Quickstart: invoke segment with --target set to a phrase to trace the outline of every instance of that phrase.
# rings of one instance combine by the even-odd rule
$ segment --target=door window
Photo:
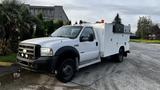
[[[86,27],[83,31],[80,37],[80,40],[81,42],[86,41],[94,41],[95,37],[94,31],[93,31],[92,27]]]

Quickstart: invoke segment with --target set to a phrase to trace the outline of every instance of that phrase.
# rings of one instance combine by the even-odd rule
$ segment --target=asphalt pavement
[[[135,43],[130,43],[130,48],[131,52],[125,60],[121,63],[116,63],[109,59],[106,60],[109,60],[102,63],[99,63],[86,67],[82,69],[78,72],[77,73],[75,77],[71,82],[67,83],[63,83],[59,82],[55,77],[54,79],[54,75],[46,73],[37,73],[26,71],[21,74],[20,78],[16,79],[11,76],[8,78],[4,77],[3,81],[0,82],[0,90],[160,90],[160,44],[155,44]]]

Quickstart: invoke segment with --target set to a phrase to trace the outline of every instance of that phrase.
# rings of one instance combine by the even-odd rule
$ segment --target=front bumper
[[[17,56],[17,64],[20,65],[21,68],[33,71],[49,71],[54,72],[55,68],[56,60],[57,62],[57,57],[56,56],[50,57],[41,57],[37,59],[33,60],[26,59],[21,57]]]

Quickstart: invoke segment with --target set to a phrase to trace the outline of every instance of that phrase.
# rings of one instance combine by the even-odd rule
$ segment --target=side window
[[[95,37],[95,35],[92,27],[86,27],[83,31],[80,38],[82,39],[79,39],[83,42],[84,41],[94,41]]]

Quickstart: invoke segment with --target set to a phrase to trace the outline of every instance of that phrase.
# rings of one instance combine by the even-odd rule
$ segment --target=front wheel
[[[65,83],[71,81],[73,78],[75,74],[75,72],[74,63],[72,59],[66,59],[68,60],[64,60],[57,71],[56,78],[61,81]]]

